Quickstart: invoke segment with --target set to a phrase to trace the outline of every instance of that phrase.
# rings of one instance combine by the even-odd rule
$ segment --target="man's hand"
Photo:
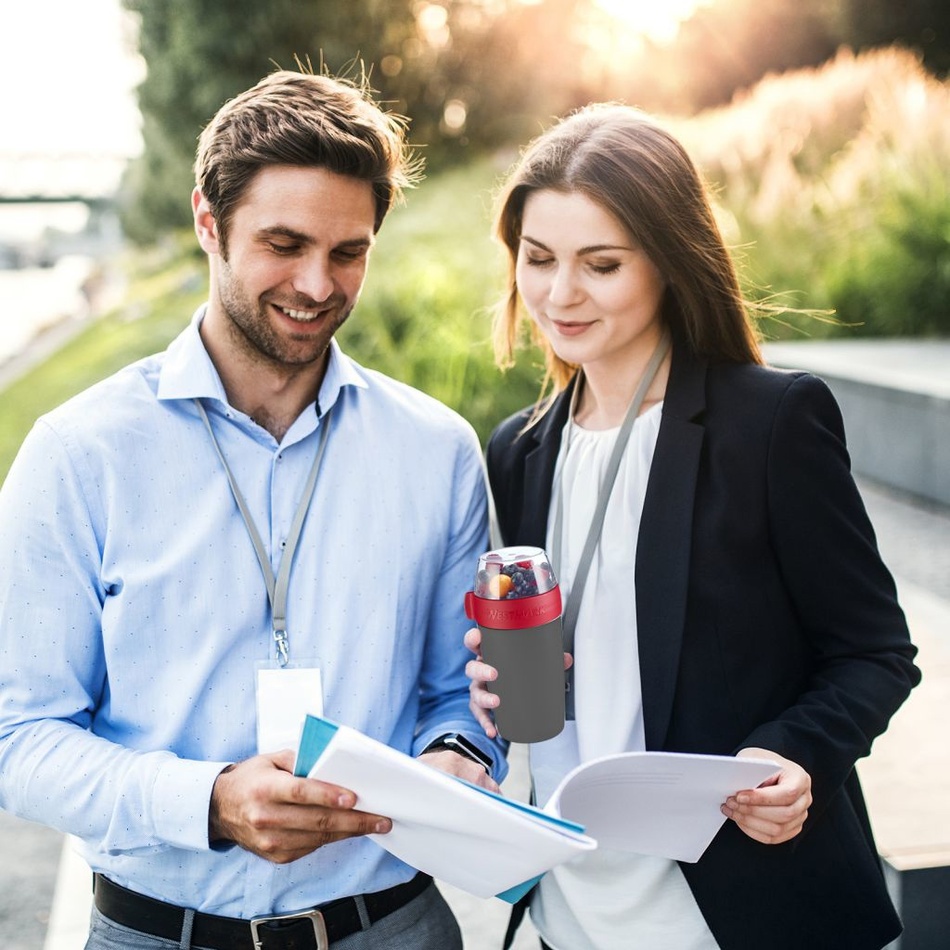
[[[494,792],[500,792],[500,787],[485,770],[482,766],[470,759],[450,749],[438,749],[433,751],[424,753],[418,757],[419,761],[454,776],[464,779],[470,783],[487,789]]]
[[[755,840],[767,844],[779,844],[791,839],[801,832],[812,801],[810,775],[797,764],[770,751],[756,748],[745,748],[738,753],[738,757],[751,757],[777,761],[781,767],[778,772],[755,789],[741,791],[728,799],[721,807],[722,813],[735,822],[744,833]]]
[[[329,843],[371,833],[385,833],[391,830],[391,821],[387,818],[354,810],[357,796],[349,790],[308,778],[293,776],[294,752],[285,750],[278,753],[257,756],[224,770],[217,778],[213,787],[209,817],[209,838],[210,842],[229,841],[276,864],[285,864],[300,858]]]

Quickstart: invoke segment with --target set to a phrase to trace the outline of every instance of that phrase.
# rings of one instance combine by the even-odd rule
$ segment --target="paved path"
[[[914,638],[918,644],[924,680],[876,744],[873,755],[860,766],[881,851],[898,861],[910,854],[918,861],[922,852],[950,854],[950,815],[939,804],[950,787],[950,751],[943,726],[950,703],[950,510],[900,495],[863,480],[861,488],[885,558],[896,577]],[[0,866],[0,945],[6,950],[81,950],[88,912],[89,872],[58,834],[0,813],[0,838],[4,860]],[[480,901],[452,888],[443,889],[463,925],[466,950],[498,950],[507,918],[507,905],[497,900]],[[522,747],[514,747],[512,773],[505,790],[514,797],[526,798],[527,784]],[[537,944],[529,923],[520,931],[515,950],[536,950]]]
[[[946,735],[946,718],[950,703],[950,508],[923,503],[863,482],[862,491],[878,536],[881,552],[896,578],[900,595],[919,654],[917,660],[924,678],[893,719],[887,732],[876,741],[871,756],[858,765],[880,851],[898,870],[950,865],[950,813],[945,806],[950,786],[950,747]]]
[[[0,946],[5,950],[37,950],[42,947],[54,896],[54,889],[63,842],[62,835],[47,828],[15,818],[0,810],[0,918]]]

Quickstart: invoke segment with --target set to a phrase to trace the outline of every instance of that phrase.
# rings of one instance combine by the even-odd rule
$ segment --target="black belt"
[[[284,950],[325,950],[329,942],[336,941],[363,929],[356,897],[346,897],[293,914],[258,917],[253,920],[225,917],[195,912],[191,940],[195,946],[227,950],[267,950],[274,947]],[[153,936],[178,941],[182,936],[186,910],[131,891],[98,874],[93,877],[95,906],[104,916],[121,925]],[[400,908],[419,895],[433,882],[430,876],[419,873],[409,881],[382,891],[362,895],[371,924]]]

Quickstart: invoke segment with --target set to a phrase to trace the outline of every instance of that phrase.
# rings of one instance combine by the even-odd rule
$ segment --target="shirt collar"
[[[318,408],[321,415],[330,409],[337,401],[343,388],[349,386],[361,389],[369,388],[364,369],[343,353],[335,339],[331,339],[327,369],[318,396]]]
[[[188,327],[168,346],[160,373],[157,396],[159,400],[210,398],[227,405],[227,397],[219,375],[201,339],[199,328],[206,311],[205,303],[194,314]],[[318,405],[321,415],[334,405],[344,387],[367,388],[368,384],[364,370],[344,354],[334,338],[330,344],[327,368],[318,397]]]
[[[227,404],[227,397],[221,380],[200,337],[199,328],[207,307],[202,304],[194,314],[188,326],[169,346],[165,354],[159,378],[157,396],[159,400],[210,398]]]

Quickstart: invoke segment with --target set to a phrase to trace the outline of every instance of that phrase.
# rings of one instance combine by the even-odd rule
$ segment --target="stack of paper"
[[[391,818],[393,829],[386,835],[370,835],[379,845],[408,864],[440,880],[481,897],[497,896],[515,901],[544,871],[597,845],[577,824],[462,781],[351,729],[314,716],[306,717],[294,772],[350,789],[357,794],[357,809]]]

